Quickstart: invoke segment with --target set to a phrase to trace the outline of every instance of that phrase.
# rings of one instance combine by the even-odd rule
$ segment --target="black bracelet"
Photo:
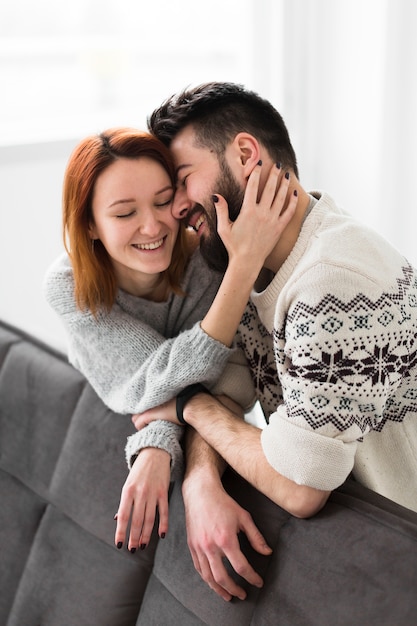
[[[196,383],[186,387],[177,395],[176,400],[176,412],[178,421],[182,424],[186,426],[186,422],[183,415],[183,411],[187,402],[194,396],[200,393],[206,393],[211,395],[209,390],[201,383]]]

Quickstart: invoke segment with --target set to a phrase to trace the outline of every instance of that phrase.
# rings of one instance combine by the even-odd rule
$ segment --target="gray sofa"
[[[123,452],[124,442],[132,427],[129,416],[115,415],[103,405],[82,376],[69,365],[64,357],[18,330],[0,322],[0,594],[0,624],[7,626],[198,626],[268,626],[411,626],[417,624],[417,515],[373,493],[350,480],[333,493],[323,512],[309,520],[297,520],[276,506],[229,470],[224,477],[226,488],[249,511],[275,551],[269,558],[255,554],[242,536],[242,547],[266,582],[262,590],[249,588],[247,601],[223,602],[204,584],[194,570],[186,543],[180,485],[173,485],[170,502],[170,527],[167,537],[157,543],[156,536],[146,550],[133,554],[113,547],[114,517],[126,471]]]

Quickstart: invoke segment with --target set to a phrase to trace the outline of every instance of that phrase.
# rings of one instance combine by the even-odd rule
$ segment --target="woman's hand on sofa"
[[[145,549],[150,540],[157,509],[159,513],[159,520],[158,533],[161,538],[165,537],[168,530],[168,491],[171,477],[170,468],[171,457],[166,451],[156,448],[145,448],[140,452],[133,465],[122,489],[119,507],[116,515],[117,523],[115,535],[115,544],[120,549],[125,543],[131,552],[135,552],[137,548]],[[131,522],[129,536],[126,535],[130,518]]]

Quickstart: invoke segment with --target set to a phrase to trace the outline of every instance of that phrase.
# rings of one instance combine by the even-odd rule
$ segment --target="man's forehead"
[[[195,148],[195,134],[193,131],[192,127],[188,126],[180,131],[174,138],[171,143],[171,149],[174,155],[178,154],[180,155],[184,153],[185,151],[190,149],[194,146]]]
[[[172,141],[170,147],[173,157],[177,175],[186,169],[192,166],[194,167],[206,160],[207,155],[210,151],[196,144],[194,132],[187,127],[187,128],[181,131]]]

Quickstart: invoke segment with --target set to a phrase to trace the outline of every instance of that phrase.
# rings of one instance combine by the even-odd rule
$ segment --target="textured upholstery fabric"
[[[7,626],[295,626],[414,626],[417,612],[417,515],[350,481],[334,492],[323,511],[310,520],[299,520],[286,513],[229,470],[223,479],[227,491],[248,509],[274,551],[270,557],[262,557],[254,552],[242,536],[241,547],[266,583],[261,590],[247,586],[248,598],[243,602],[236,600],[226,603],[214,594],[195,572],[186,542],[183,502],[179,483],[174,485],[170,501],[170,527],[166,538],[157,543],[155,534],[147,549],[132,555],[125,549],[119,551],[113,546],[114,517],[126,472],[123,451],[126,436],[133,431],[129,417],[113,414],[101,402],[80,374],[67,363],[66,359],[16,330],[0,324],[0,546],[0,624]]]
[[[174,489],[170,502],[171,520],[169,536],[158,545],[153,573],[148,586],[136,626],[167,625],[196,626],[202,624],[221,626],[273,625],[286,626],[351,626],[358,624],[369,626],[411,626],[416,623],[417,599],[417,514],[400,507],[352,482],[347,483],[333,494],[323,511],[309,520],[296,519],[272,503],[233,473],[228,472],[225,481],[226,489],[245,507],[252,511],[254,519],[273,549],[272,557],[260,557],[242,540],[243,549],[266,582],[262,590],[247,587],[248,597],[244,602],[225,603],[200,581],[189,556],[183,532],[184,512],[180,489]],[[155,597],[158,601],[155,615]]]
[[[115,415],[104,406],[81,376],[59,355],[18,332],[0,327],[0,483],[2,502],[0,509],[0,624],[11,626],[131,626],[135,622],[152,565],[156,543],[154,538],[146,551],[132,555],[125,550],[117,551],[113,542],[115,524],[113,518],[117,509],[121,486],[127,473],[123,449],[126,438],[133,428],[128,416]]]

